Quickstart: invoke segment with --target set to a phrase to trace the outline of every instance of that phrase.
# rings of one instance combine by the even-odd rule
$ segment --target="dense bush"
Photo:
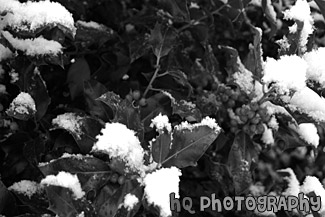
[[[325,4],[323,0],[308,1],[270,0],[157,0],[151,1],[75,0],[51,2],[0,0],[0,131],[0,214],[8,216],[189,216],[189,209],[171,213],[169,205],[170,192],[180,198],[191,197],[193,216],[306,216],[300,210],[268,212],[235,209],[218,212],[210,208],[200,212],[200,197],[214,194],[219,198],[253,195],[296,196],[301,192],[309,197],[320,196],[325,201],[325,191],[321,183],[325,175],[323,147],[324,137],[325,101],[322,96],[325,85],[325,59],[324,22]],[[323,207],[310,215],[323,216],[325,211]]]

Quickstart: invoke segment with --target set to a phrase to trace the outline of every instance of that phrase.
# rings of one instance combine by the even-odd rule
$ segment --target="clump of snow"
[[[21,3],[16,0],[0,0],[1,10],[0,8],[0,13],[7,12],[3,18],[2,23],[3,27],[9,26],[13,29],[27,31],[34,31],[41,27],[45,25],[50,25],[54,26],[61,25],[69,29],[74,33],[75,33],[74,21],[71,13],[64,7],[60,4],[56,2],[51,2],[48,0],[36,2],[30,1],[25,2],[27,3]]]
[[[91,21],[87,22],[79,20],[76,23],[76,24],[87,28],[91,28],[101,30],[105,30],[108,28],[105,25],[97,23],[98,22]]]
[[[170,98],[171,102],[174,103],[176,102],[176,100],[169,92],[165,91],[161,91],[161,93],[162,93]]]
[[[7,94],[6,87],[4,84],[0,84],[0,94]]]
[[[301,30],[299,44],[303,51],[307,50],[306,49],[306,43],[307,45],[309,35],[313,33],[313,20],[308,2],[305,0],[297,0],[294,6],[288,10],[284,11],[284,19],[289,19],[293,20],[298,21],[302,24],[302,26],[298,26],[297,21],[293,26],[289,27],[289,32],[293,33],[297,32],[298,28],[302,28]]]
[[[317,195],[315,196],[320,196],[322,205],[320,210],[319,212],[325,211],[325,190],[323,186],[319,180],[316,177],[312,176],[307,176],[304,181],[300,188],[300,192],[307,194],[313,192]]]
[[[74,154],[67,153],[63,153],[63,155],[59,158],[57,159],[66,158],[73,158],[79,160],[81,160],[85,158],[86,157],[91,157],[91,155]]]
[[[298,195],[300,191],[300,184],[295,174],[291,168],[288,168],[284,169],[278,170],[278,172],[284,172],[289,173],[289,176],[285,176],[283,179],[287,181],[287,188],[282,194],[286,196],[294,196],[298,197]]]
[[[319,144],[319,135],[318,135],[316,126],[312,123],[302,123],[297,127],[291,124],[290,127],[292,128],[299,134],[300,138],[317,148],[317,147]]]
[[[32,56],[49,54],[56,55],[62,52],[62,45],[59,43],[53,40],[48,40],[41,37],[36,38],[32,39],[21,39],[15,38],[8,32],[3,30],[2,34],[9,42],[15,49],[20,50],[26,53],[26,55]]]
[[[251,72],[245,68],[243,68],[243,69],[233,74],[233,77],[234,81],[240,88],[242,90],[246,93],[249,94],[253,91],[254,87],[253,82],[254,81],[252,72]]]
[[[179,198],[179,184],[181,173],[179,169],[175,167],[169,168],[162,168],[152,173],[146,175],[144,179],[145,188],[144,189],[145,196],[149,204],[156,205],[160,210],[160,216],[165,217],[170,216],[171,214],[169,197],[171,193],[175,193],[175,198]]]
[[[64,129],[68,131],[79,138],[82,134],[82,132],[81,127],[83,123],[82,120],[83,118],[74,113],[66,113],[64,114],[59,115],[54,119],[52,121],[52,125]]]
[[[123,204],[121,205],[123,206],[129,211],[133,209],[133,208],[139,201],[138,197],[137,197],[134,195],[130,193],[126,194],[128,195],[125,195]]]
[[[325,48],[321,47],[323,48],[319,48],[310,52],[305,53],[303,57],[305,61],[306,61],[308,65],[306,77],[311,80],[319,83],[323,86],[321,87],[325,87],[325,66],[323,63],[323,62],[325,58]]]
[[[61,171],[56,176],[54,175],[49,175],[45,177],[45,178],[41,180],[41,184],[44,185],[51,185],[64,187],[70,189],[73,193],[76,199],[81,199],[85,194],[86,193],[82,190],[81,185],[77,176],[78,175],[73,175],[67,172]]]
[[[269,122],[267,124],[269,127],[277,131],[279,128],[279,124],[275,116],[273,115],[272,115]]]
[[[281,56],[279,60],[276,60],[272,58],[267,58],[264,67],[264,72],[263,81],[268,84],[275,82],[276,87],[277,87],[280,94],[284,94],[289,92],[291,90],[297,91],[300,90],[306,86],[305,82],[306,80],[307,63],[301,58],[295,55],[289,56],[285,55]]]
[[[0,62],[3,60],[7,59],[11,57],[12,57],[13,54],[10,49],[6,47],[1,44],[0,45]]]
[[[135,132],[127,128],[124,124],[118,123],[106,123],[105,127],[101,131],[101,135],[97,135],[96,138],[98,140],[94,145],[91,152],[100,152],[108,154],[112,158],[116,158],[120,159],[125,162],[127,167],[132,170],[141,172],[143,170],[144,158],[144,151],[140,144],[139,139],[135,136]]]
[[[150,127],[156,127],[156,129],[160,132],[164,130],[165,129],[170,133],[172,129],[171,124],[169,122],[168,116],[164,115],[162,115],[161,113],[153,119],[151,121]]]
[[[314,91],[307,87],[306,87],[301,90],[295,93],[292,98],[287,101],[288,105],[289,108],[294,111],[298,110],[299,112],[304,113],[305,113],[312,118],[317,121],[325,121],[325,98],[321,97],[316,93]]]
[[[22,181],[14,183],[13,185],[8,188],[8,190],[14,191],[20,194],[22,194],[28,197],[29,198],[31,198],[34,194],[38,194],[42,193],[43,189],[41,185],[33,181],[27,180],[22,180]]]
[[[274,143],[274,139],[272,129],[269,129],[264,123],[263,125],[265,129],[262,135],[262,136],[261,140],[266,144],[273,145]]]
[[[10,113],[14,115],[18,114],[21,115],[34,115],[36,112],[36,107],[34,99],[33,99],[29,93],[21,92],[11,103],[7,111],[7,113]]]
[[[185,122],[181,122],[181,124],[175,126],[175,129],[178,130],[188,130],[192,131],[195,128],[202,126],[206,126],[212,129],[217,133],[219,133],[221,128],[219,126],[216,122],[216,120],[207,116],[203,119],[202,119],[201,123],[191,124],[186,121]]]
[[[19,79],[19,75],[13,68],[9,73],[10,79],[11,77],[10,83],[14,83],[18,81]]]

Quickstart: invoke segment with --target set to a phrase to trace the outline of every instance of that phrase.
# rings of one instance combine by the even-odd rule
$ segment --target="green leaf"
[[[173,47],[175,43],[176,35],[175,31],[170,27],[168,27],[165,29],[163,29],[161,24],[157,23],[156,24],[154,28],[151,32],[151,37],[150,35],[149,43],[151,44],[153,51],[155,55],[158,59],[165,56],[170,52]]]
[[[315,0],[315,1],[319,8],[324,18],[325,18],[325,0]]]
[[[84,86],[84,82],[90,79],[90,69],[88,64],[84,57],[80,57],[82,58],[76,58],[75,62],[71,65],[68,71],[67,78],[66,82],[67,82],[69,86],[70,94],[71,98],[74,99],[80,94],[83,92]]]
[[[192,129],[186,129],[188,128],[180,129],[174,129],[172,135],[172,139],[173,137],[171,148],[167,158],[163,161],[162,166],[168,167],[175,166],[179,168],[183,168],[189,166],[196,166],[197,162],[205,152],[207,149],[218,136],[220,132],[207,126],[197,126]]]
[[[135,60],[137,60],[138,59],[147,53],[149,53],[148,52],[150,48],[149,39],[145,34],[144,36],[138,37],[136,39],[129,42],[130,60],[132,64]]]
[[[143,186],[140,186],[140,182],[139,184],[136,180],[127,180],[114,194],[110,196],[105,200],[103,204],[98,204],[100,205],[95,208],[98,210],[98,216],[101,217],[113,217],[117,215],[119,208],[120,204],[122,204],[124,200],[125,195],[129,194],[130,193],[138,197],[139,201],[141,201],[143,194]],[[132,209],[134,210],[130,212],[135,212],[135,214],[140,207],[141,203],[139,203]],[[134,215],[129,215],[132,216]]]
[[[14,216],[16,214],[16,210],[17,211],[15,206],[16,206],[14,197],[13,196],[10,192],[2,182],[0,179],[0,213],[3,214],[10,216]]]
[[[106,122],[107,122],[111,119],[113,115],[109,108],[98,99],[103,94],[107,92],[107,90],[105,86],[99,82],[95,80],[89,80],[84,82],[84,95],[88,110],[88,111],[91,115],[99,118]]]
[[[46,185],[45,188],[49,201],[50,205],[48,209],[50,210],[60,217],[74,217],[83,212],[85,216],[88,216],[93,217],[97,216],[95,211],[93,207],[89,201],[80,199],[74,199],[74,196],[70,189],[59,186]]]
[[[152,156],[154,161],[161,165],[164,160],[165,160],[169,153],[169,150],[171,145],[172,137],[171,133],[165,132],[163,132],[159,134],[152,143]]]
[[[58,174],[61,171],[65,171],[73,174],[77,174],[79,180],[81,184],[83,191],[87,194],[90,192],[97,194],[102,186],[108,181],[112,172],[108,165],[104,162],[94,157],[83,156],[79,156],[75,157],[71,156],[73,157],[60,158],[49,163],[38,167],[45,176]]]
[[[102,102],[111,108],[115,116],[120,106],[120,104],[122,101],[121,97],[115,93],[110,91],[101,95],[97,100]]]
[[[170,101],[172,101],[171,107],[172,105],[173,112],[171,113],[176,114],[178,114],[181,118],[185,119],[190,122],[199,122],[202,120],[202,116],[200,111],[196,106],[195,104],[188,102],[184,100],[177,100],[175,99]]]
[[[251,139],[247,134],[242,131],[240,131],[235,138],[228,156],[228,164],[233,180],[236,194],[240,194],[244,192],[251,185],[252,181],[252,176],[251,172],[252,164],[256,163],[258,155],[254,145]]]

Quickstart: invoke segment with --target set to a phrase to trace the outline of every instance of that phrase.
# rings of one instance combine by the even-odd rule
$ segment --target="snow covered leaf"
[[[240,131],[235,138],[228,156],[228,163],[229,167],[233,180],[236,194],[240,194],[248,188],[252,182],[252,176],[251,171],[252,167],[257,161],[258,154],[253,143],[251,139],[247,134],[242,131]]]
[[[169,97],[162,93],[159,93],[152,96],[147,99],[147,106],[145,107],[141,107],[140,109],[141,117],[141,121],[146,128],[144,129],[147,131],[151,130],[150,126],[151,122],[151,120],[160,114],[164,115],[168,115],[171,114],[171,101]]]
[[[75,199],[72,192],[67,188],[62,187],[60,186],[50,185],[46,185],[45,187],[49,201],[50,205],[48,209],[55,213],[55,214],[59,216],[74,217],[83,212],[86,216],[95,217],[97,216],[95,211],[91,203],[87,200]]]
[[[10,106],[6,112],[9,116],[16,118],[20,120],[27,120],[34,116],[34,115],[36,112],[36,108],[34,99],[30,96],[30,94],[23,92],[21,92],[12,102],[10,105]]]
[[[90,74],[91,72],[88,64],[85,58],[81,57],[83,58],[76,58],[75,62],[70,66],[67,76],[67,78],[66,82],[68,83],[70,92],[70,95],[73,101],[77,96],[83,92],[84,84],[84,82],[90,79]]]
[[[97,120],[93,118],[84,115],[80,115],[75,113],[67,113],[59,115],[54,119],[52,121],[54,128],[55,129],[62,129],[68,131],[73,137],[77,143],[82,153],[89,153],[93,145],[96,140],[95,138],[99,133],[102,128],[102,124]]]
[[[77,29],[75,39],[75,43],[79,43],[82,44],[83,48],[92,46],[99,47],[100,47],[108,41],[111,40],[116,37],[116,33],[110,28],[109,28],[102,24],[97,23],[93,21],[87,22],[80,20],[76,22],[76,25]]]
[[[195,166],[197,162],[201,157],[207,149],[218,136],[220,132],[220,128],[216,123],[214,119],[207,117],[200,122],[202,123],[194,124],[192,125],[186,122],[182,122],[180,125],[176,126],[172,134],[172,138],[173,138],[169,153],[165,160],[161,163],[164,167],[168,167],[175,166],[179,168],[183,168],[189,166]]]
[[[151,32],[151,37],[150,35],[149,43],[151,44],[153,51],[155,55],[158,59],[165,56],[170,52],[174,45],[176,37],[176,33],[175,32],[171,27],[167,27],[167,29],[163,29],[162,25],[158,23],[157,22],[154,28]]]
[[[48,163],[44,163],[39,165],[39,169],[40,169],[44,176],[53,175],[59,173],[60,171],[64,171],[76,174],[80,182],[82,188],[86,195],[90,192],[94,192],[98,193],[99,189],[108,181],[111,174],[111,171],[108,165],[104,162],[94,157],[89,156],[75,155],[64,154],[62,157]]]
[[[140,174],[144,171],[144,151],[140,144],[140,142],[134,131],[130,129],[125,125],[120,123],[106,123],[105,128],[102,129],[100,134],[96,137],[97,141],[92,148],[92,152],[99,153],[103,153],[108,155],[112,159],[117,159],[123,161],[126,165],[125,172],[136,172]]]
[[[172,113],[174,114],[178,114],[181,118],[186,120],[190,122],[200,122],[202,119],[202,115],[200,111],[196,106],[196,105],[190,102],[183,100],[179,100],[173,99],[175,100],[171,100],[171,105],[173,110]]]
[[[104,103],[112,109],[114,115],[114,117],[119,109],[120,105],[122,101],[122,98],[114,92],[108,91],[100,96],[97,100],[102,102]]]
[[[108,195],[110,196],[105,199],[101,201],[104,203],[100,203],[96,204],[96,208],[99,217],[111,217],[118,216],[119,209],[123,209],[122,204],[123,206],[125,195],[130,194],[134,195],[138,198],[142,198],[143,194],[143,187],[135,180],[128,180],[112,195]],[[131,210],[130,217],[131,217],[137,212],[140,207],[141,203],[139,203]]]
[[[277,173],[283,177],[283,178],[287,183],[287,188],[282,194],[286,196],[293,196],[298,197],[298,195],[300,192],[300,184],[294,172],[291,168],[287,168],[285,169],[277,170]]]

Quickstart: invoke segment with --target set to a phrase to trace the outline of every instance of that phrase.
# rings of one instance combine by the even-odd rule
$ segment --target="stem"
[[[153,76],[152,77],[143,95],[143,98],[145,98],[149,90],[152,89],[152,85],[155,79],[157,78],[159,70],[160,70],[160,55],[157,55],[157,58],[155,66],[156,69]]]

